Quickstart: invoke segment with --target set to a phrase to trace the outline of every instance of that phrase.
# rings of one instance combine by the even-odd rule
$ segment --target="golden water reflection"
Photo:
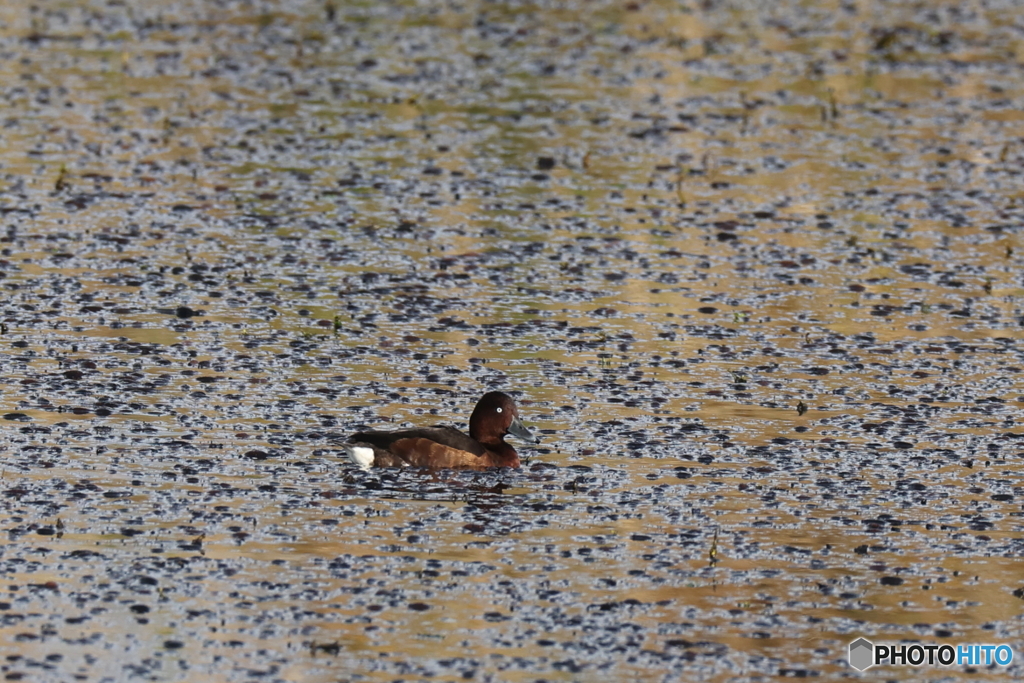
[[[135,1],[0,6],[0,80],[7,107],[0,130],[0,279],[2,318],[0,525],[7,532],[0,597],[0,668],[10,680],[357,680],[673,680],[845,675],[850,640],[1021,644],[1020,549],[1021,245],[1020,40],[1011,8],[786,3],[751,10],[711,3],[646,2],[551,6],[413,3],[158,3]],[[359,428],[465,421],[476,396],[493,387],[515,392],[525,421],[544,438],[518,473],[360,473],[345,463],[337,439]],[[1014,669],[882,670],[891,677],[959,675],[995,680],[1020,674]]]

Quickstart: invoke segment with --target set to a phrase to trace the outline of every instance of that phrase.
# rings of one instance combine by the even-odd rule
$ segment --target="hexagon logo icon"
[[[862,672],[873,665],[873,653],[874,647],[871,642],[862,637],[849,643],[849,653],[848,660],[851,666]]]

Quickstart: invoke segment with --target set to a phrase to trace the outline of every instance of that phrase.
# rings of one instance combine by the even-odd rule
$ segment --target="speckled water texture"
[[[567,3],[58,0],[0,4],[0,421],[3,456],[0,478],[0,678],[29,681],[750,681],[784,677],[997,680],[1024,674],[1022,475],[1024,188],[1024,10],[1019,3],[597,1]],[[512,393],[541,446],[520,445],[522,470],[478,472],[360,471],[346,461],[339,442],[357,429],[465,422],[478,396],[494,388]],[[1009,643],[1017,653],[1011,667],[885,668],[860,675],[846,664],[847,644],[861,635],[875,642]]]

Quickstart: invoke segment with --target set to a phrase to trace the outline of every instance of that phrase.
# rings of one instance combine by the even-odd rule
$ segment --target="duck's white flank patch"
[[[351,461],[363,469],[369,470],[373,463],[375,455],[372,448],[357,446],[346,446],[345,449],[347,454]]]

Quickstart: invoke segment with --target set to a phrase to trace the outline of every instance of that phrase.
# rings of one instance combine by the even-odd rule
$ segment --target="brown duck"
[[[393,431],[370,431],[353,434],[344,446],[351,461],[365,469],[376,467],[467,468],[520,467],[520,459],[515,449],[503,440],[508,433],[533,444],[540,442],[520,421],[516,404],[512,398],[501,392],[489,392],[479,400],[470,418],[468,435],[454,427],[442,426],[404,429]]]

